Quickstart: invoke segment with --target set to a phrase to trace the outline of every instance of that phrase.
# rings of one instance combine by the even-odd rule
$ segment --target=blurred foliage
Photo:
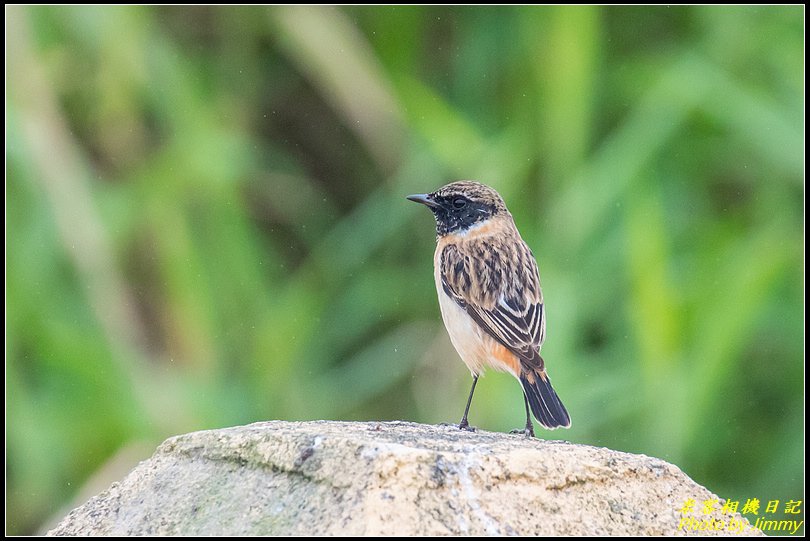
[[[803,7],[382,7],[320,8],[198,7],[7,7],[7,369],[7,532],[32,533],[79,494],[80,487],[133,441],[153,445],[172,434],[270,419],[409,419],[427,423],[459,420],[470,380],[441,326],[432,275],[433,227],[431,215],[402,197],[462,178],[476,178],[499,188],[539,261],[550,320],[544,358],[574,421],[571,431],[545,435],[663,457],[726,499],[803,499],[803,278],[804,102]],[[515,380],[497,373],[483,379],[471,411],[472,423],[493,431],[522,426],[523,402]]]

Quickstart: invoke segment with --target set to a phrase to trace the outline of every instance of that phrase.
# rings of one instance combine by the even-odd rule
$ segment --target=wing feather
[[[443,291],[469,314],[487,333],[518,356],[524,364],[535,369],[543,369],[543,361],[538,352],[545,337],[545,313],[536,262],[528,247],[520,238],[512,242],[500,245],[481,240],[460,244],[448,244],[441,254],[441,275]]]

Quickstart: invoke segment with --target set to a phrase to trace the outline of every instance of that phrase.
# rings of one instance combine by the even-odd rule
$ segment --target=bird
[[[540,353],[546,334],[546,313],[536,260],[531,250],[522,238],[504,200],[495,189],[475,181],[457,181],[446,185],[431,193],[408,195],[406,199],[425,205],[435,217],[437,242],[434,258],[434,277],[443,321],[453,346],[471,373],[473,381],[459,429],[474,430],[469,424],[468,415],[478,379],[487,368],[512,374],[521,383],[526,414],[525,429],[511,431],[535,437],[531,413],[545,429],[567,428],[571,426],[570,416],[551,383],[544,360]]]

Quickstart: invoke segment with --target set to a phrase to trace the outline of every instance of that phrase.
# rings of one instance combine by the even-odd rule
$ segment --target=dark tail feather
[[[571,423],[569,414],[552,386],[547,374],[534,372],[530,374],[522,373],[520,379],[523,388],[534,416],[542,426],[548,429],[554,429],[560,427],[569,428]]]

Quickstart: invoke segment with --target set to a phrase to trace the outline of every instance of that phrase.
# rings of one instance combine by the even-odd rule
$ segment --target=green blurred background
[[[7,304],[7,532],[33,533],[124,474],[168,435],[270,419],[405,419],[429,423],[459,420],[471,380],[441,325],[432,274],[434,232],[431,214],[403,198],[461,178],[484,180],[502,192],[524,237],[539,258],[549,321],[544,358],[574,421],[572,430],[541,435],[663,457],[724,498],[803,499],[803,277],[804,105],[803,7],[238,8],[214,7],[6,8]],[[482,380],[469,419],[480,428],[502,431],[523,425],[523,401],[515,380],[493,373]]]

